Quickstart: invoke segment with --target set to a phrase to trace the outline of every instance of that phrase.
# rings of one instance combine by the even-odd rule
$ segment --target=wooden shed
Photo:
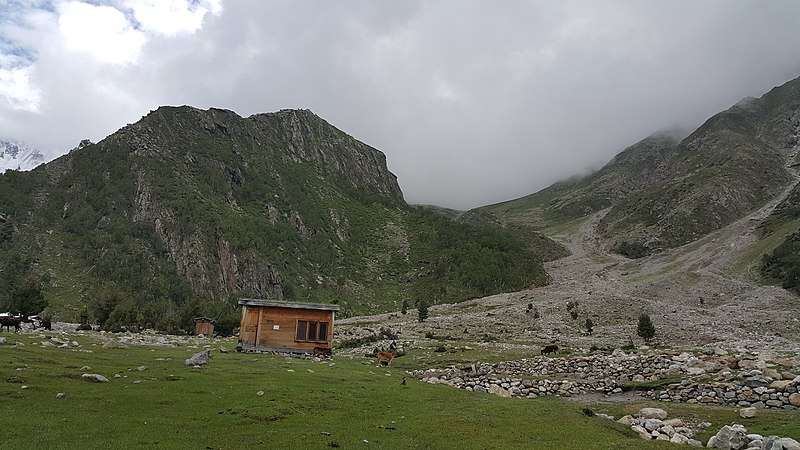
[[[213,336],[215,323],[215,320],[205,317],[198,317],[194,318],[195,324],[195,330],[194,334],[197,335],[202,334],[206,336]]]
[[[243,299],[238,302],[242,307],[238,351],[281,351],[299,353],[311,353],[318,349],[331,350],[333,339],[333,329],[335,312],[339,310],[339,306],[331,304],[320,304],[250,299]]]

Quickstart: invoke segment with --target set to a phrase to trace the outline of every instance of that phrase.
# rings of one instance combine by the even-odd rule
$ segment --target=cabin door
[[[251,308],[243,307],[243,317],[240,334],[242,343],[254,346],[256,345],[258,332],[258,327],[260,319],[261,308]]]

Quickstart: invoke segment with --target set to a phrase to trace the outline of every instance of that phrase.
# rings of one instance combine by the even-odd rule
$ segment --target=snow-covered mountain
[[[18,170],[29,170],[46,161],[46,156],[39,151],[22,142],[10,139],[6,139],[0,138],[0,174],[9,169]]]

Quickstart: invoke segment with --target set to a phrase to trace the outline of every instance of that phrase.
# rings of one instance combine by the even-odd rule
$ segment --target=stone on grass
[[[689,438],[679,433],[674,433],[670,439],[670,442],[678,444],[685,445],[689,444]]]
[[[208,350],[204,350],[195,354],[189,359],[185,360],[185,364],[188,366],[198,366],[209,363],[210,351]]]
[[[793,439],[789,438],[782,438],[778,436],[770,436],[764,439],[762,447],[763,450],[800,450],[800,443]]]
[[[657,430],[663,426],[663,421],[658,419],[646,419],[644,425],[644,426],[647,430],[652,432],[653,431]]]
[[[672,418],[674,419],[669,419],[664,421],[664,425],[668,425],[674,427],[674,428],[683,427],[684,423],[682,419],[678,418]]]
[[[230,350],[226,348],[228,347],[222,346],[219,347],[219,352],[222,353],[228,353],[229,351]]]
[[[59,392],[56,394],[56,398],[60,399],[65,398],[66,394],[63,392]]]
[[[639,417],[643,419],[657,419],[662,420],[666,419],[668,415],[666,411],[662,409],[658,408],[642,408],[639,412]]]
[[[82,378],[87,381],[93,382],[97,382],[101,383],[105,382],[109,382],[109,380],[105,377],[103,375],[91,373],[84,373],[83,375],[82,373]]]
[[[640,426],[636,425],[635,425],[631,427],[632,431],[636,432],[639,436],[642,439],[647,440],[651,440],[652,438],[651,434],[644,428]]]
[[[748,440],[746,436],[746,429],[740,425],[726,425],[719,430],[716,435],[712,437],[707,445],[710,448],[716,448],[722,450],[739,450],[743,449],[747,446]]]
[[[147,370],[147,366],[141,365],[143,366],[138,366],[137,369],[138,371],[142,372],[146,370]]]
[[[262,390],[260,390],[255,394],[260,397],[264,395],[264,391]]]
[[[502,386],[492,384],[489,389],[489,393],[493,394],[499,397],[508,398],[512,397],[509,391],[501,387]]]
[[[744,419],[752,418],[756,417],[757,413],[757,409],[753,407],[746,407],[748,408],[743,408],[739,410],[739,414],[741,418],[746,418]]]
[[[634,418],[630,415],[626,415],[617,420],[617,422],[626,426],[630,426],[633,419]]]

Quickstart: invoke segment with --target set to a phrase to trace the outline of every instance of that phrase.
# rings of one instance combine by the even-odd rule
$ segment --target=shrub
[[[426,301],[422,300],[418,303],[418,321],[420,322],[424,322],[428,317],[428,305]]]
[[[655,336],[656,331],[654,326],[650,318],[647,314],[641,314],[639,318],[637,329],[637,334],[644,339],[646,343],[649,343],[651,339]]]
[[[589,317],[587,317],[585,323],[585,327],[586,329],[588,334],[592,334],[594,325],[592,321]]]
[[[617,253],[632,259],[636,259],[644,257],[648,255],[648,250],[646,246],[641,243],[637,242],[632,242],[624,241],[617,244],[613,249]]]
[[[404,299],[402,303],[401,309],[401,313],[405,315],[406,313],[407,315],[408,305],[408,301]]]

